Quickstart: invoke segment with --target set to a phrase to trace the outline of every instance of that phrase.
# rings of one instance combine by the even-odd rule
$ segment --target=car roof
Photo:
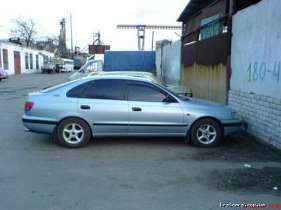
[[[97,71],[95,72],[96,71],[92,72],[88,75],[88,77],[92,76],[101,75],[117,75],[134,76],[141,76],[150,77],[154,77],[154,75],[150,72],[134,71]]]
[[[150,83],[154,81],[155,80],[145,77],[145,78],[141,76],[135,75],[122,75],[106,74],[99,74],[89,77],[87,77],[80,80],[88,81],[102,79],[115,79],[132,80],[139,81],[150,82]]]

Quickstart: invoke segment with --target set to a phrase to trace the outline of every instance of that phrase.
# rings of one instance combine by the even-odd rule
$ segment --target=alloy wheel
[[[70,123],[66,125],[63,130],[63,137],[66,142],[70,144],[76,144],[80,143],[83,139],[85,133],[83,127],[76,123]]]
[[[217,132],[214,126],[209,124],[202,124],[197,130],[196,136],[199,142],[206,145],[213,143],[216,139],[217,135]]]

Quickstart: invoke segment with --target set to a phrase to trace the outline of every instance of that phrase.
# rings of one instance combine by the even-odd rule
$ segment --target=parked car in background
[[[96,60],[90,59],[76,72],[72,74],[69,78],[70,82],[72,80],[80,79],[87,76],[92,73],[102,71],[103,67],[103,61],[101,60]]]
[[[82,78],[85,78],[90,77],[98,75],[115,75],[128,76],[132,76],[137,77],[146,78],[155,82],[158,82],[157,78],[151,73],[150,72],[136,71],[95,71],[97,72],[92,72],[86,76]]]
[[[0,81],[4,80],[2,79],[7,79],[8,77],[8,73],[4,70],[0,68]]]
[[[218,145],[224,135],[228,135],[240,131],[241,125],[241,120],[236,116],[236,112],[232,109],[222,105],[213,104],[205,101],[190,98],[177,95],[163,86],[147,78],[132,76],[108,75],[100,75],[73,81],[45,89],[28,95],[25,105],[25,113],[22,118],[23,124],[29,131],[41,133],[55,134],[56,138],[61,145],[74,148],[84,146],[90,141],[91,137],[108,136],[149,136],[184,137],[191,140],[194,145],[205,147],[209,147]]]

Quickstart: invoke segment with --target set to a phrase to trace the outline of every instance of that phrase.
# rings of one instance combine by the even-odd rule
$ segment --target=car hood
[[[181,100],[182,102],[182,107],[186,113],[187,113],[191,116],[197,117],[212,116],[218,119],[222,120],[226,120],[233,119],[233,118],[235,114],[235,110],[227,106],[204,100],[195,98],[191,98],[186,100]]]
[[[182,100],[182,101],[185,107],[186,106],[191,107],[195,109],[200,109],[213,110],[217,110],[224,111],[222,110],[229,111],[233,111],[232,109],[224,105],[209,101],[201,99],[195,98],[187,98],[186,100]]]

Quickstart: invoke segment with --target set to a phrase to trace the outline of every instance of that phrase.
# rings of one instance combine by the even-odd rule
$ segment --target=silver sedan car
[[[155,83],[150,79],[131,76],[105,75],[101,75],[93,77],[73,81],[45,89],[38,92],[30,93],[25,104],[25,113],[22,118],[23,124],[28,130],[33,132],[53,134],[61,145],[74,148],[86,145],[92,137],[98,137],[117,136],[121,137],[128,136],[147,136],[184,137],[186,141],[191,142],[195,145],[203,147],[209,147],[218,145],[224,136],[234,133],[239,132],[241,128],[241,120],[236,116],[236,112],[232,109],[222,105],[219,105],[197,99],[190,98],[177,95],[159,84]]]

